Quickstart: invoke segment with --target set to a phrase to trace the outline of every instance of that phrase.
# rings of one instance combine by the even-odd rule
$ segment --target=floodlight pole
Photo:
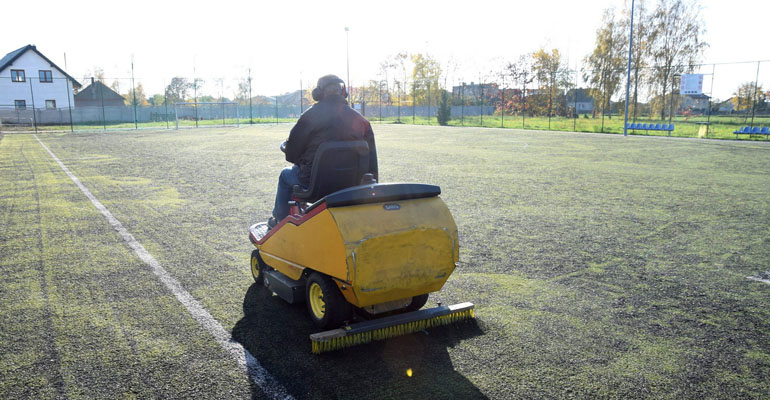
[[[347,78],[346,85],[350,85],[349,66],[349,27],[345,27],[346,37],[346,54],[347,74]]]
[[[628,60],[627,77],[626,89],[625,104],[625,112],[623,132],[624,136],[628,136],[628,116],[629,104],[630,82],[631,62],[633,43],[633,28],[634,6],[634,0],[631,0],[631,17],[630,21],[629,42]]]
[[[137,103],[135,86],[134,77],[134,67],[133,56],[132,54],[131,65],[131,77],[132,83],[133,101],[134,121],[135,125],[135,129],[138,129],[137,116]]]

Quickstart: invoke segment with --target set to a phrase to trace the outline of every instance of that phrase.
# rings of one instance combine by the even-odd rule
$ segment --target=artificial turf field
[[[316,332],[303,306],[291,306],[251,283],[247,226],[270,215],[279,170],[287,165],[277,147],[292,125],[274,125],[242,128],[36,135],[177,281],[295,398],[675,398],[770,398],[770,172],[770,145],[760,143],[487,129],[375,125],[381,182],[409,181],[437,184],[458,225],[461,244],[460,264],[442,291],[432,295],[429,303],[475,302],[477,320],[316,356],[310,354],[309,334]],[[233,360],[139,258],[32,134],[5,134],[0,144],[0,398],[265,398],[275,394],[250,381]]]

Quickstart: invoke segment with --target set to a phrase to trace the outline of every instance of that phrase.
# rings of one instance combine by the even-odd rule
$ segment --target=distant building
[[[74,101],[75,107],[87,107],[116,106],[125,106],[124,98],[119,94],[99,81],[92,81],[92,83],[88,86],[74,95]]]
[[[34,45],[26,45],[7,54],[0,60],[0,107],[22,110],[31,109],[47,109],[68,108],[74,105],[73,89],[78,89],[82,86],[78,82],[41,53]]]
[[[681,101],[679,107],[679,111],[680,113],[686,110],[689,110],[696,113],[707,113],[709,106],[710,96],[703,94],[698,94],[696,95],[681,95]]]
[[[577,114],[589,114],[593,112],[595,104],[594,98],[590,94],[591,89],[583,88],[579,88],[577,89],[570,89],[565,96],[567,107],[573,107]]]
[[[735,110],[735,106],[732,98],[729,99],[724,101],[720,103],[716,106],[717,111],[721,113],[731,113]]]
[[[500,89],[496,83],[480,84],[475,84],[472,82],[469,84],[462,83],[464,84],[457,86],[453,86],[452,93],[453,98],[459,98],[461,97],[479,99],[482,95],[486,99],[493,99],[497,97]]]

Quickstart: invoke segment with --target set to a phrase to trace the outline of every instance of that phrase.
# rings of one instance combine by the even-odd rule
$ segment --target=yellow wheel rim
[[[255,257],[251,257],[251,271],[254,278],[256,279],[258,278],[260,274],[259,267],[259,263],[257,258]]]
[[[315,318],[319,320],[323,319],[325,312],[325,303],[323,299],[323,293],[321,288],[319,284],[313,281],[309,289],[309,298],[310,306]]]

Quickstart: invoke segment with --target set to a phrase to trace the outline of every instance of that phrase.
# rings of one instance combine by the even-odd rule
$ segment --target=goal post
[[[239,126],[240,124],[237,102],[179,102],[174,103],[175,125],[176,129],[183,127],[218,126]]]

